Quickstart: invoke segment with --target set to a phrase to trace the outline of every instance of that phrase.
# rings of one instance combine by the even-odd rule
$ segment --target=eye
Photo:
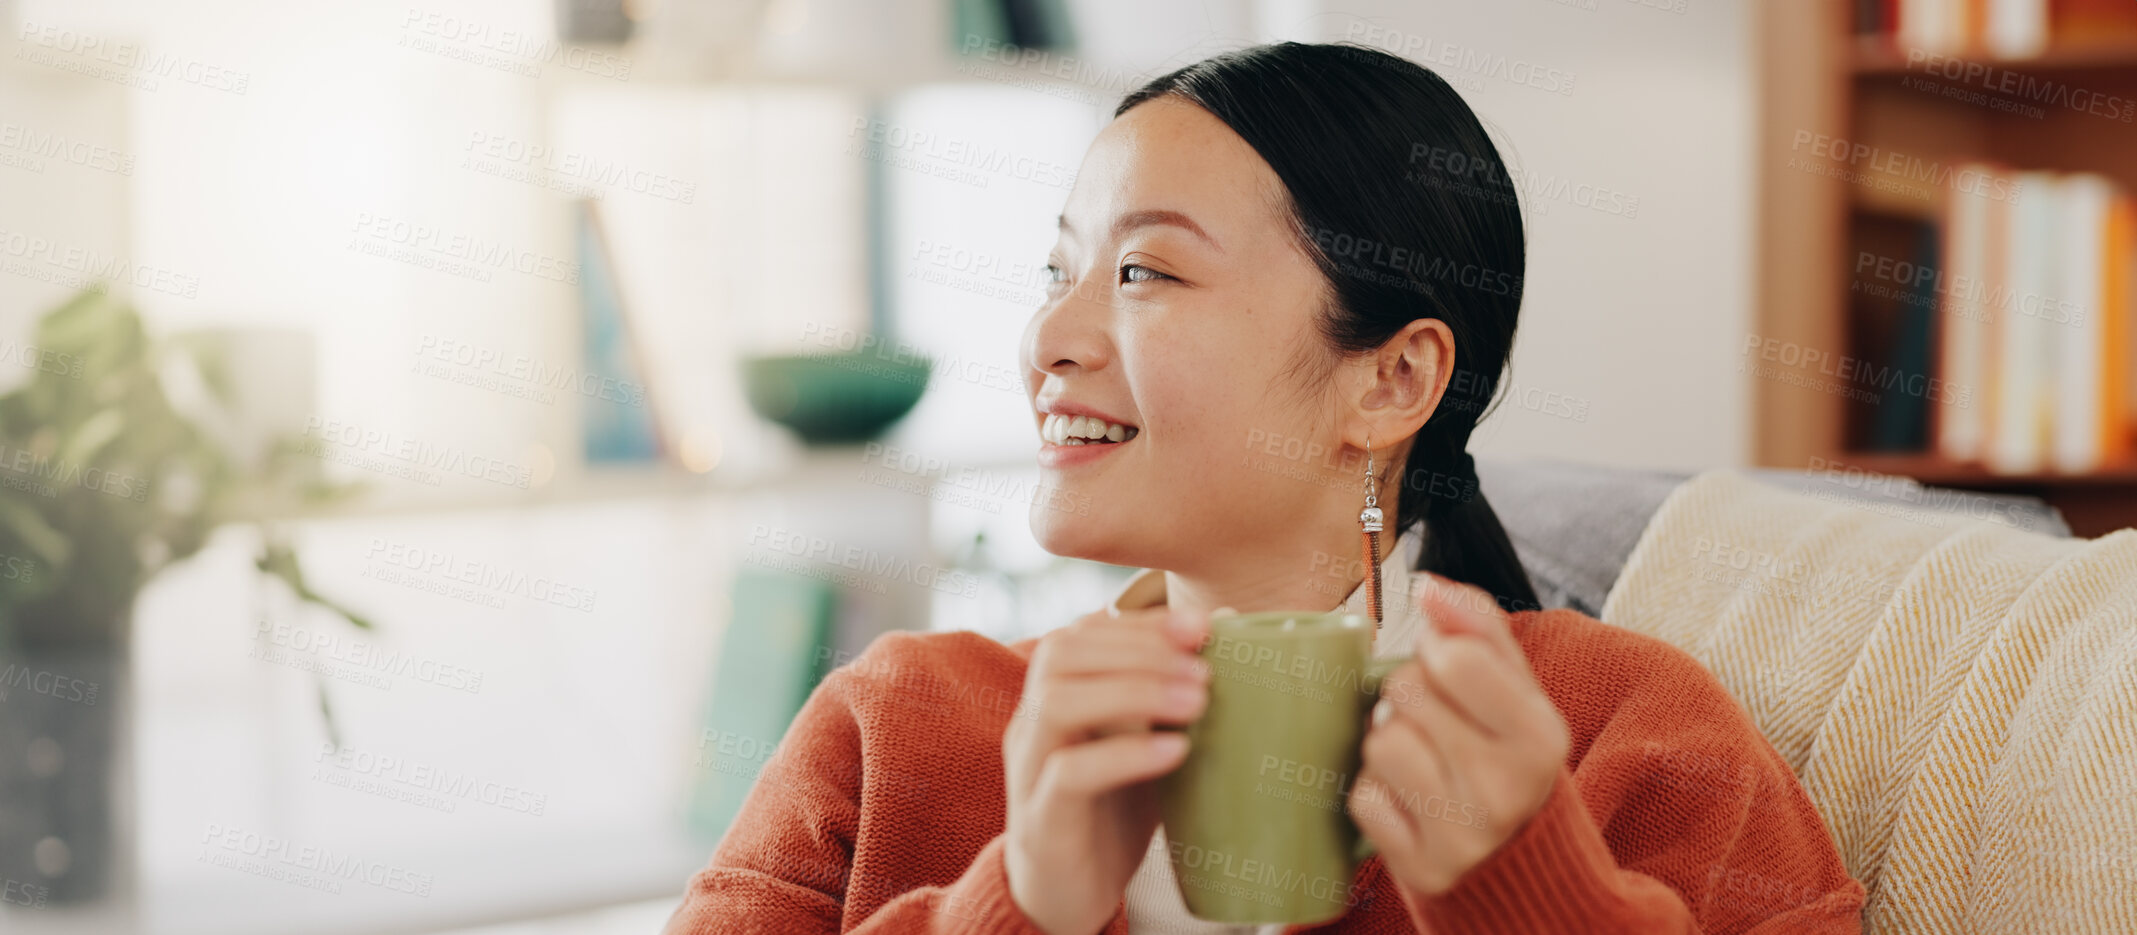
[[[1119,269],[1121,283],[1147,282],[1173,278],[1136,264],[1124,264]]]
[[[1065,271],[1056,263],[1049,262],[1045,265],[1044,270],[1046,274],[1046,282],[1050,284],[1060,284],[1066,281]]]

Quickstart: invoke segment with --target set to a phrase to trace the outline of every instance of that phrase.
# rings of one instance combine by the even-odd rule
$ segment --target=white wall
[[[1748,464],[1751,440],[1750,387],[1732,367],[1753,315],[1755,79],[1749,4],[1711,0],[1339,0],[1302,19],[1270,9],[1259,27],[1274,36],[1321,41],[1361,40],[1436,68],[1479,111],[1525,179],[1529,230],[1526,293],[1509,389],[1518,391],[1478,430],[1472,450],[1497,455],[1532,455],[1611,464],[1687,468]],[[1574,203],[1593,188],[1619,194],[1586,199],[1591,204],[1638,207],[1623,214]]]

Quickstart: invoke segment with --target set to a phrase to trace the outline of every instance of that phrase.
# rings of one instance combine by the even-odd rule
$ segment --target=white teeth
[[[1048,414],[1041,425],[1042,440],[1055,445],[1095,443],[1101,441],[1120,442],[1132,438],[1138,432],[1135,427],[1109,423],[1095,417]]]

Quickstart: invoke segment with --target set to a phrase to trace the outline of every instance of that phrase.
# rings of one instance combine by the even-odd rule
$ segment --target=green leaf
[[[120,433],[126,427],[123,411],[116,407],[101,409],[82,423],[60,448],[59,459],[62,464],[71,464],[79,467],[90,464]]]
[[[376,626],[369,618],[360,615],[337,602],[324,597],[314,592],[306,591],[298,596],[310,602],[332,611],[343,617],[352,625],[360,629],[376,631]]]
[[[336,750],[342,746],[337,722],[333,710],[329,694],[323,677],[315,675],[315,686],[317,694],[318,706],[328,734],[329,742]]]
[[[14,499],[0,498],[0,524],[43,562],[49,573],[58,573],[65,568],[72,555],[72,546],[67,537],[49,524],[44,517]]]
[[[317,605],[337,613],[358,628],[369,630],[375,629],[374,624],[367,618],[314,591],[306,584],[294,551],[281,542],[269,542],[255,562],[261,571],[283,581],[300,600]]]

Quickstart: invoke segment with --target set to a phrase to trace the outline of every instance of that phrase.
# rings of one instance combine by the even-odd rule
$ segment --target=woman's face
[[[1162,97],[1129,109],[1098,135],[1083,162],[1062,214],[1047,300],[1030,321],[1021,345],[1047,495],[1036,498],[1029,517],[1037,540],[1051,552],[1123,565],[1189,571],[1200,561],[1344,514],[1352,524],[1362,497],[1363,459],[1342,460],[1342,381],[1327,379],[1333,355],[1313,325],[1327,281],[1295,240],[1285,215],[1281,181],[1246,142],[1210,113],[1176,98]],[[1058,445],[1047,436],[1048,412],[1093,413],[1135,429],[1126,442],[1105,445]]]

